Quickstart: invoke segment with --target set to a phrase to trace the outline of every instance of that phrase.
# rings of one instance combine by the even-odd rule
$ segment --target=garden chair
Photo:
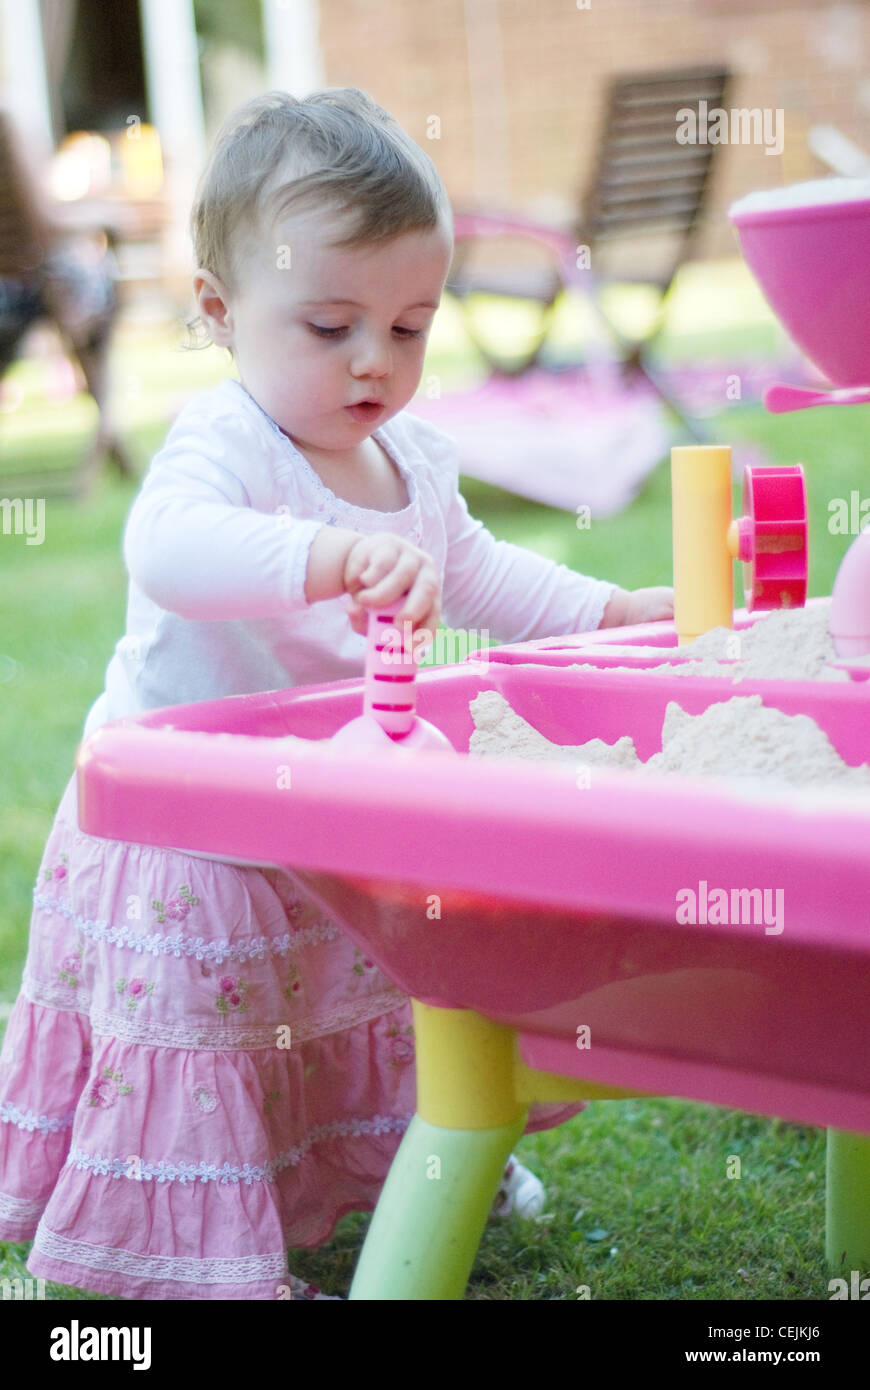
[[[45,320],[53,325],[68,356],[79,364],[100,416],[96,435],[80,463],[73,489],[79,496],[87,494],[104,460],[110,460],[122,476],[134,478],[139,475],[110,420],[108,406],[108,362],[112,333],[119,307],[114,268],[115,233],[111,227],[99,227],[102,248],[91,242],[89,258],[81,247],[65,241],[70,231],[54,216],[34,178],[17,133],[7,113],[0,111],[0,380],[17,357],[26,334],[35,323]]]
[[[708,111],[723,105],[730,74],[723,67],[691,67],[686,69],[617,76],[610,84],[595,168],[577,218],[567,230],[519,216],[458,211],[454,217],[455,255],[445,288],[458,299],[469,336],[494,372],[520,376],[539,362],[550,331],[555,307],[564,289],[580,289],[587,297],[614,344],[627,377],[641,373],[696,437],[697,431],[649,368],[649,353],[661,331],[677,272],[687,257],[703,213],[718,145],[707,143],[685,144],[677,142],[678,112],[706,102]],[[519,358],[507,363],[481,333],[474,319],[474,296],[482,293],[529,301],[537,305],[539,322],[530,347]],[[654,285],[659,297],[655,322],[640,341],[628,339],[602,304],[602,290],[611,282]],[[474,270],[470,258],[482,239],[505,238],[536,248],[538,264],[523,266],[501,246],[502,268]],[[640,254],[633,264],[626,252],[632,245]],[[664,240],[656,259],[654,241]]]

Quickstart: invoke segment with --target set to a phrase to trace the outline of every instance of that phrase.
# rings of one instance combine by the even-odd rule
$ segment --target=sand
[[[852,767],[841,758],[822,729],[807,715],[790,715],[764,704],[761,695],[735,696],[713,703],[699,715],[688,714],[675,700],[667,703],[662,732],[662,750],[645,761],[639,758],[632,738],[626,734],[611,745],[597,738],[575,746],[554,744],[513,710],[501,694],[485,690],[469,703],[475,729],[470,740],[469,755],[529,759],[589,768],[600,766],[625,769],[637,775],[675,775],[716,779],[751,796],[762,798],[788,789],[834,803],[843,796],[870,806],[870,766]],[[827,629],[828,607],[774,612],[740,636],[740,662],[723,668],[718,658],[736,638],[732,629],[713,629],[684,650],[698,653],[700,674],[729,674],[735,682],[748,677],[799,680],[831,679],[824,666],[834,653]]]

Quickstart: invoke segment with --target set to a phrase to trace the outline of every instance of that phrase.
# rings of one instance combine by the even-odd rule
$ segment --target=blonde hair
[[[386,243],[402,233],[445,226],[452,232],[452,214],[446,189],[431,158],[416,145],[389,113],[358,88],[332,88],[318,91],[301,100],[284,91],[271,91],[238,107],[223,122],[197,186],[190,222],[197,267],[211,271],[232,291],[241,281],[243,239],[265,222],[270,227],[289,210],[332,209],[343,219],[346,235],[329,243],[335,249]],[[270,189],[279,168],[289,175]],[[192,335],[201,318],[197,315],[187,321]]]

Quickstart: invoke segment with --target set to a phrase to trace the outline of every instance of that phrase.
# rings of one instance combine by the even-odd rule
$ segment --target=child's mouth
[[[346,408],[356,420],[369,421],[373,420],[382,413],[385,408],[383,404],[375,402],[362,402]]]

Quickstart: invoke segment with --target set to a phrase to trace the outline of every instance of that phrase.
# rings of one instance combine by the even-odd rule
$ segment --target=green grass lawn
[[[595,1102],[568,1125],[522,1140],[521,1155],[547,1182],[547,1218],[537,1223],[503,1222],[488,1225],[474,1268],[468,1297],[481,1300],[568,1300],[585,1284],[597,1299],[827,1299],[824,1253],[824,1134],[813,1129],[675,1100]],[[107,476],[87,503],[48,498],[44,544],[27,547],[22,537],[0,535],[0,744],[3,754],[0,848],[0,1030],[18,991],[26,950],[33,882],[61,793],[69,777],[87,709],[103,688],[105,668],[124,626],[127,593],[120,532],[136,489]],[[672,581],[669,464],[664,459],[629,509],[579,532],[573,515],[533,504],[467,478],[462,487],[470,508],[498,538],[511,540],[579,570],[632,588]],[[868,408],[815,410],[781,418],[735,403],[710,424],[722,442],[758,441],[775,462],[805,464],[811,517],[810,595],[828,593],[850,538],[828,534],[828,502],[860,488],[866,477]],[[164,437],[172,409],[193,391],[227,374],[227,358],[216,350],[181,354],[175,332],[127,328],[118,337],[114,374],[131,440],[143,468]],[[26,468],[58,473],[72,466],[94,427],[93,406],[85,396],[54,406],[45,400],[42,363],[18,363],[9,377],[18,404],[0,416],[0,482]],[[291,1269],[331,1292],[345,1293],[369,1216],[345,1217],[331,1245],[293,1255]],[[756,306],[743,325],[728,320],[737,292],[725,277],[719,341],[736,354],[774,343],[775,331]],[[427,368],[441,373],[446,388],[479,372],[452,320],[433,338]],[[705,335],[689,334],[692,320],[682,305],[681,332],[665,342],[666,353],[691,358],[716,338],[705,309]],[[0,1278],[23,1276],[28,1246],[0,1245]],[[49,1284],[51,1298],[97,1298],[93,1294]],[[742,1163],[740,1179],[726,1177],[726,1164],[736,1154]]]

